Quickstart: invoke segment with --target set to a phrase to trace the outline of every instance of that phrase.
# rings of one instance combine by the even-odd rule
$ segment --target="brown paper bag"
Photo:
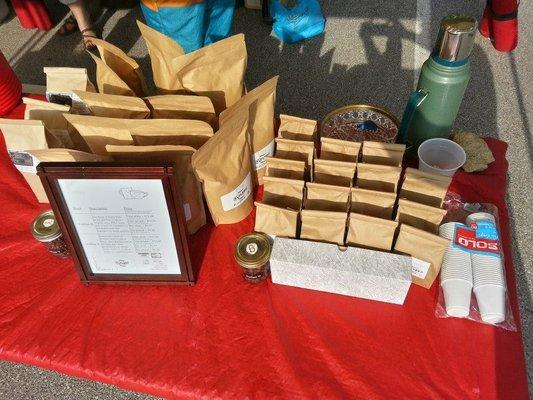
[[[348,231],[346,242],[351,245],[355,245],[361,247],[387,251],[391,251],[395,233],[398,226],[398,222],[356,213],[350,213]]]
[[[249,92],[221,113],[219,119],[219,125],[222,126],[239,113],[249,113],[249,127],[248,132],[251,143],[253,156],[252,163],[254,170],[254,182],[262,184],[262,178],[265,174],[266,158],[273,155],[275,146],[274,137],[274,111],[275,107],[277,82],[279,77],[275,76],[261,85]]]
[[[204,121],[211,125],[213,128],[217,128],[217,120],[213,104],[209,98],[205,96],[183,95],[162,95],[147,97],[144,99],[151,111],[151,118],[158,119],[188,119]]]
[[[308,210],[306,209],[301,211],[301,229],[300,238],[333,243],[344,245],[344,239],[346,227],[347,216],[347,212],[338,212],[315,210]]]
[[[321,148],[320,157],[321,159],[341,161],[352,162],[357,162],[359,153],[361,146],[361,142],[354,142],[337,139],[330,138],[326,137],[322,137],[320,141],[321,141]]]
[[[401,224],[399,234],[394,247],[395,252],[411,255],[414,259],[413,260],[412,282],[416,284],[428,289],[430,288],[440,271],[444,254],[450,242],[449,240],[422,230],[415,228],[405,224]]]
[[[300,210],[302,205],[305,181],[272,177],[264,177],[264,190],[262,202],[274,206],[291,209],[296,211]]]
[[[348,210],[350,195],[350,187],[335,186],[326,184],[314,183],[307,182],[306,185],[306,193],[305,208],[308,209],[330,211],[348,212]]]
[[[171,162],[175,162],[175,169],[176,187],[181,199],[184,216],[189,234],[193,234],[206,224],[206,217],[201,189],[200,185],[195,176],[191,164],[191,157],[196,152],[194,148],[187,146],[121,146],[107,145],[106,150],[111,157],[117,161],[140,161]]]
[[[307,167],[311,168],[313,162],[315,150],[314,143],[306,141],[298,141],[279,138],[275,138],[276,148],[275,157],[285,159],[300,161],[304,161]]]
[[[299,211],[269,205],[263,203],[255,202],[256,210],[255,225],[254,230],[257,232],[262,232],[271,235],[295,238],[297,233]]]
[[[247,114],[234,119],[223,127],[192,156],[192,165],[196,175],[203,184],[204,193],[215,225],[236,223],[247,217],[253,209],[253,191],[251,159],[251,154],[247,136],[248,122]]]
[[[79,103],[79,99],[73,93],[74,90],[88,91],[95,92],[96,90],[93,84],[89,81],[86,68],[46,67],[45,67],[43,70],[46,75],[46,99],[51,103],[65,104],[66,105],[71,106],[75,109]]]
[[[98,91],[103,94],[110,94],[128,96],[136,96],[135,92],[107,65],[98,57],[89,52],[90,55],[93,59],[96,65],[96,82],[98,87]]]
[[[368,141],[364,141],[362,148],[362,156],[363,162],[367,163],[376,164],[396,166],[402,166],[403,156],[406,148],[405,144],[386,143],[382,142]]]
[[[401,167],[388,166],[375,164],[359,163],[357,167],[357,178],[356,185],[360,188],[395,193],[396,193],[399,179],[400,179]]]
[[[319,159],[314,159],[313,178],[313,182],[322,183],[331,185],[351,187],[354,179],[357,166],[357,163]]]
[[[123,122],[129,130],[133,138],[135,144],[140,146],[153,145],[183,145],[192,147],[198,149],[208,141],[213,135],[213,129],[209,124],[203,121],[191,120],[150,119],[144,120],[127,120]]]
[[[404,180],[401,188],[400,197],[409,200],[436,207],[441,207],[452,179],[451,177],[425,172],[412,168],[407,168],[406,171]]]
[[[87,113],[84,114],[102,117],[115,118],[138,119],[148,118],[150,114],[150,111],[142,99],[136,97],[97,93],[74,91],[74,92],[86,106]]]
[[[409,225],[438,235],[438,228],[447,212],[447,211],[443,209],[422,204],[403,199],[400,199],[398,203],[398,209],[396,219],[400,223]]]
[[[147,90],[145,80],[140,67],[138,63],[119,48],[101,39],[95,38],[91,38],[91,42],[96,46],[99,52],[101,60],[121,78],[121,80],[125,82],[128,87],[132,89],[136,96],[141,97],[146,96]]]
[[[396,194],[392,193],[356,188],[352,188],[351,193],[351,212],[361,214],[372,216],[391,220],[396,199]]]
[[[280,125],[278,129],[278,137],[286,139],[304,141],[315,141],[317,134],[317,121],[288,115],[280,114]]]
[[[51,149],[29,150],[27,151],[40,162],[109,162],[114,160],[110,157],[83,152],[77,150],[58,148]]]
[[[266,157],[266,169],[265,176],[299,180],[305,180],[306,164],[304,161],[299,161],[283,159],[272,157]]]
[[[62,105],[25,97],[23,97],[23,103],[26,105],[25,110],[24,119],[29,120],[40,120],[49,131],[56,130],[66,130],[68,125],[67,121],[63,118],[63,113],[69,113],[70,107],[66,105]]]

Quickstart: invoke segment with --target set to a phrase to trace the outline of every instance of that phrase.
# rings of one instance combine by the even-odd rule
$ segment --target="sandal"
[[[88,34],[85,32],[91,32],[95,33],[92,27],[87,28],[80,31],[82,35],[84,45],[86,50],[91,51],[96,49],[96,45],[95,45],[91,42],[91,38],[99,38],[94,34]]]
[[[71,34],[77,31],[78,29],[78,24],[75,18],[72,15],[65,19],[65,20],[61,27],[58,29],[57,34],[61,36],[66,36]]]

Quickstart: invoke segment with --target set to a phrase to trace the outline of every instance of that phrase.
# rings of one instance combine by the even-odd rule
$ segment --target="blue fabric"
[[[206,45],[216,42],[229,36],[231,32],[233,17],[235,6],[235,0],[206,0],[205,24],[206,28],[204,43]]]
[[[301,0],[296,3],[294,7],[288,9],[277,0],[271,0],[270,10],[272,18],[274,19],[273,29],[275,34],[282,42],[289,43],[294,43],[311,38],[320,34],[325,30],[325,20],[319,4],[317,0]]]

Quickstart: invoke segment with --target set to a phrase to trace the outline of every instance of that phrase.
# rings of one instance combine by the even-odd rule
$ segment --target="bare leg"
[[[96,33],[92,28],[91,17],[84,0],[80,0],[68,5],[73,15],[76,20],[81,33],[82,33],[85,46],[88,49],[92,49],[95,47],[92,43],[90,39],[92,37],[96,37]]]

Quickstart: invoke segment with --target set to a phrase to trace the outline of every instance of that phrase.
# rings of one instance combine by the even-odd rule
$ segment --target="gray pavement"
[[[400,117],[409,92],[413,88],[418,71],[433,45],[440,19],[450,12],[466,12],[479,18],[483,7],[482,1],[446,0],[405,0],[401,1],[363,0],[323,1],[322,5],[328,21],[326,34],[302,44],[282,47],[270,33],[270,29],[261,23],[259,12],[243,9],[238,10],[235,17],[235,30],[246,34],[249,56],[247,85],[253,88],[275,74],[280,74],[278,94],[278,112],[320,119],[330,110],[346,104],[369,102],[386,107]],[[532,29],[524,23],[533,19],[533,3],[522,2],[519,15],[521,23],[519,48],[511,54],[497,53],[486,38],[477,37],[472,60],[472,77],[455,128],[473,131],[482,136],[496,137],[509,143],[509,182],[507,203],[510,210],[514,261],[519,293],[522,330],[529,371],[530,389],[533,382],[533,315],[532,295],[533,285],[533,250],[532,245],[533,207],[531,196],[533,185],[532,131],[533,89],[532,85],[533,55]],[[94,74],[93,62],[84,51],[78,35],[60,39],[52,32],[44,33],[22,30],[14,18],[0,27],[0,47],[24,83],[44,84],[43,66],[85,66]],[[0,362],[0,397],[13,399],[40,398],[114,399],[145,397],[120,390],[110,386],[76,379],[31,367]],[[150,77],[150,66],[145,47],[134,21],[143,17],[138,9],[105,11],[99,21],[105,39],[117,45],[139,61],[146,75]],[[65,16],[65,9],[53,2],[48,2],[57,21]]]

